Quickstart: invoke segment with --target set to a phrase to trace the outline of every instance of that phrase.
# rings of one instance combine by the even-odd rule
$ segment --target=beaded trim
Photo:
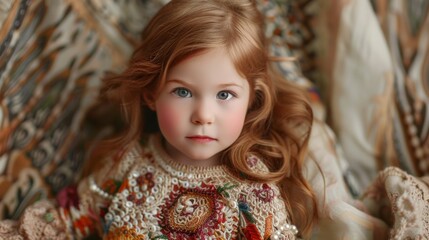
[[[115,197],[114,196],[106,192],[99,187],[96,183],[92,176],[90,176],[89,179],[89,184],[91,191],[95,192],[95,193],[104,198],[111,200]]]

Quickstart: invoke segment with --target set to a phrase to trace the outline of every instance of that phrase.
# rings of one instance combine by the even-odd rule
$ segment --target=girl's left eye
[[[221,100],[228,100],[235,96],[234,94],[228,91],[221,91],[217,94],[217,98]]]

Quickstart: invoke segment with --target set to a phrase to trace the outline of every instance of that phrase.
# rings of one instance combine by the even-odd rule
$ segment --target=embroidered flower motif
[[[73,207],[78,208],[79,206],[79,199],[77,191],[77,187],[75,185],[71,185],[62,189],[57,195],[56,198],[58,203],[60,207],[65,208],[69,208]]]
[[[249,157],[248,157],[246,161],[247,161],[247,163],[250,168],[254,168],[256,165],[258,161],[258,160],[255,156],[251,156]]]
[[[159,224],[162,228],[162,233],[166,235],[169,239],[204,239],[204,236],[213,235],[220,223],[226,222],[223,209],[225,207],[222,196],[217,190],[216,186],[203,184],[199,188],[188,189],[178,185],[174,186],[174,191],[171,192],[169,197],[165,199],[165,204],[158,216],[160,220]]]
[[[274,197],[274,191],[269,185],[264,183],[262,186],[262,189],[254,189],[253,192],[259,199],[266,203],[272,201]]]

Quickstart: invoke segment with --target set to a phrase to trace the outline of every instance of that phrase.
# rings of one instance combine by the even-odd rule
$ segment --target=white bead
[[[157,231],[157,227],[155,225],[151,224],[149,227],[149,230],[152,232],[156,232]]]
[[[113,219],[113,215],[111,213],[107,213],[105,216],[105,218],[108,222],[109,221]]]
[[[161,183],[163,182],[163,178],[159,176],[158,178],[157,176],[157,180],[160,184]]]

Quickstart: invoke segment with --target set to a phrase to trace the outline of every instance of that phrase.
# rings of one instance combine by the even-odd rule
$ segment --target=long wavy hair
[[[302,173],[313,117],[311,108],[302,90],[273,72],[270,67],[270,60],[263,25],[263,18],[252,0],[172,0],[159,11],[148,24],[142,34],[142,41],[131,57],[128,67],[120,74],[106,78],[104,82],[104,90],[108,97],[120,103],[126,122],[126,130],[113,142],[119,147],[124,146],[130,142],[140,138],[143,133],[159,131],[155,114],[147,107],[154,103],[159,92],[165,84],[167,71],[179,62],[201,51],[221,47],[226,49],[238,72],[248,80],[251,91],[249,107],[241,135],[231,146],[222,153],[222,161],[234,173],[241,177],[260,182],[274,182],[279,185],[289,214],[303,236],[308,235],[317,217],[317,207],[314,194]],[[266,164],[270,171],[264,174],[252,172],[246,161],[249,154],[257,156]]]

